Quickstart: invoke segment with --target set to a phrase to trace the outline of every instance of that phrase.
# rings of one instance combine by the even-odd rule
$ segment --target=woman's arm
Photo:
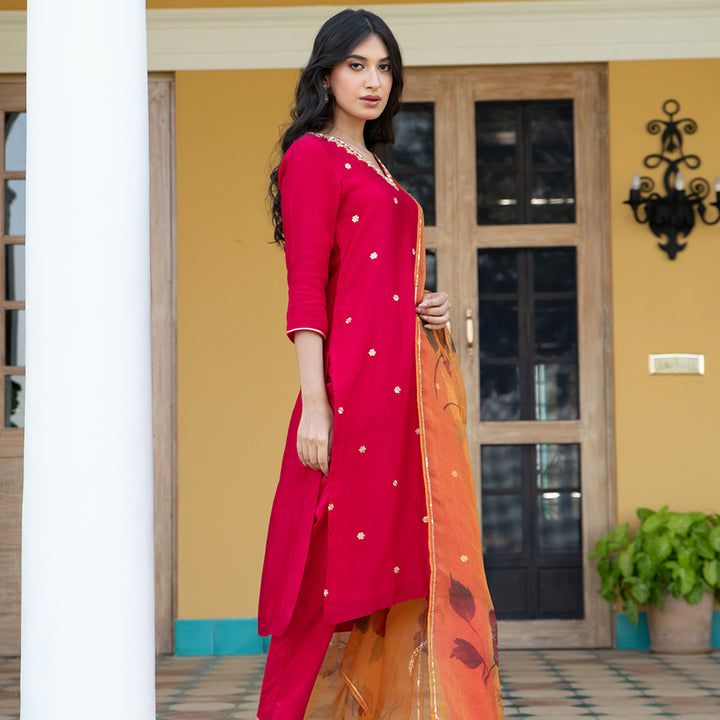
[[[430,293],[425,292],[421,301],[416,307],[416,312],[424,323],[426,328],[432,330],[442,330],[448,322],[450,318],[450,311],[451,305],[449,301],[447,293],[443,292]]]
[[[328,473],[333,429],[333,412],[329,404],[325,384],[323,357],[323,336],[313,331],[300,330],[294,333],[294,338],[299,374],[302,403],[302,412],[297,434],[297,447],[298,457],[305,466]]]

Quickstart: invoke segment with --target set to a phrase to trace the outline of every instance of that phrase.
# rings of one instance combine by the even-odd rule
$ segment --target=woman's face
[[[373,120],[379,117],[386,107],[393,81],[389,55],[386,46],[378,36],[373,34],[353,49],[349,56],[335,66],[328,78],[330,91],[335,101],[333,122],[337,126],[343,126],[348,122]]]

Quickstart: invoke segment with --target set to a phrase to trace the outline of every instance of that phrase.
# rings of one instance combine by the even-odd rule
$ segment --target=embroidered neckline
[[[319,132],[311,132],[310,134],[333,143],[342,148],[347,152],[363,162],[371,168],[395,189],[399,189],[392,177],[387,169],[377,156],[373,154],[378,164],[377,166],[371,162],[347,143],[339,138]]]

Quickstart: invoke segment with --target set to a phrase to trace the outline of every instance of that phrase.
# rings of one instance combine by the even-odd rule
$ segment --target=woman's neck
[[[344,122],[341,118],[335,117],[327,129],[326,133],[334,136],[359,149],[366,150],[364,138],[364,121]]]

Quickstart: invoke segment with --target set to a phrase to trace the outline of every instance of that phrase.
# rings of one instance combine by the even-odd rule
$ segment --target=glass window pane
[[[536,486],[540,489],[580,489],[580,446],[576,444],[537,444],[536,449]]]
[[[518,209],[519,197],[517,171],[514,167],[506,168],[478,165],[477,174],[477,225],[491,225],[514,224],[518,222]]]
[[[5,214],[4,229],[4,234],[11,236],[25,236],[25,180],[21,179],[5,180],[4,187],[4,210]]]
[[[566,170],[536,171],[532,173],[530,189],[530,207],[528,221],[532,223],[575,223],[575,205],[574,172],[571,168]]]
[[[577,274],[576,267],[576,248],[549,248],[533,250],[534,292],[575,292],[577,285],[576,278]]]
[[[540,421],[569,420],[578,419],[579,415],[578,364],[536,364],[534,373],[535,391],[535,419]]]
[[[481,364],[480,375],[480,412],[482,421],[508,421],[520,419],[520,402],[519,369],[514,365],[491,365]]]
[[[492,489],[520,489],[522,485],[522,445],[482,445],[481,450],[481,480],[483,490]]]
[[[518,322],[518,306],[515,300],[504,301],[490,300],[484,300],[480,302],[478,328],[480,357],[484,359],[491,358],[515,358],[519,355]]]
[[[573,115],[572,100],[563,100],[550,103],[543,102],[529,103],[528,108],[532,163],[537,164],[573,164],[574,158]]]
[[[517,112],[518,104],[514,102],[476,102],[476,149],[478,166],[489,164],[500,164],[511,165],[515,164],[517,156]]]
[[[25,366],[25,310],[6,310],[5,313],[5,366],[20,367]]]
[[[581,552],[581,497],[580,492],[543,492],[538,495],[538,551],[542,554],[558,554],[577,553]]]
[[[577,318],[576,299],[535,300],[535,351],[538,356],[547,357],[577,357]]]
[[[10,113],[5,113],[4,147],[5,167],[5,171],[25,171],[26,167],[26,112],[12,112]]]
[[[426,261],[426,272],[425,289],[431,292],[437,292],[437,251],[433,249],[426,249],[425,253]]]
[[[420,205],[423,211],[425,225],[433,227],[436,223],[435,192],[435,180],[434,175],[429,173],[417,174],[406,174],[401,171],[395,170],[392,174],[401,187],[413,197]]]
[[[503,102],[477,102],[475,106],[477,211],[477,225],[495,225],[525,223],[575,223],[574,137],[573,106],[572,100],[534,100]]]
[[[514,495],[505,496],[484,496],[482,504],[482,519],[483,549],[485,554],[510,553],[521,553],[523,549],[522,502],[522,496]]]
[[[434,103],[403,103],[400,111],[393,120],[395,135],[395,142],[393,146],[393,162],[396,168],[434,168]]]
[[[6,290],[6,295],[5,299],[11,301],[25,301],[25,245],[13,244],[15,245],[6,245],[5,250]]]
[[[516,293],[518,289],[518,251],[513,250],[501,251],[493,250],[487,251],[479,250],[477,254],[478,272],[478,288],[479,294]]]
[[[4,398],[5,408],[5,421],[4,426],[7,428],[24,428],[25,399],[25,375],[11,375],[5,377],[5,394]]]

